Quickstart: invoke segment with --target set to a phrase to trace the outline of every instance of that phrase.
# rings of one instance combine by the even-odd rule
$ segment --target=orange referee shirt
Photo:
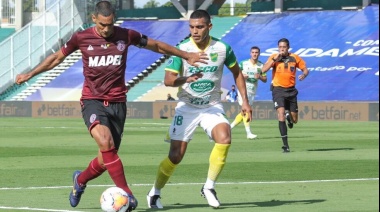
[[[296,82],[296,76],[297,68],[302,69],[306,68],[306,64],[304,60],[297,55],[290,52],[288,56],[283,56],[281,60],[281,61],[273,63],[272,68],[272,82],[273,86],[278,86],[286,88],[293,87],[295,86]],[[273,59],[279,54],[273,54],[268,58],[268,62],[273,62]]]

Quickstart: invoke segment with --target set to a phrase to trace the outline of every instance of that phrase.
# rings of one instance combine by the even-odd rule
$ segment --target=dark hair
[[[256,49],[259,51],[259,54],[261,50],[260,49],[258,46],[253,46],[252,48],[251,46],[251,50]]]
[[[109,17],[111,15],[115,15],[115,10],[111,3],[108,1],[101,1],[96,4],[96,5],[94,13],[95,16],[98,16],[99,14],[105,17]]]
[[[204,18],[207,24],[211,23],[211,18],[209,14],[206,10],[204,10],[198,9],[200,10],[196,10],[190,15],[190,19],[197,19]]]
[[[285,42],[289,48],[290,45],[289,40],[286,38],[282,38],[278,41],[278,45],[280,42]]]

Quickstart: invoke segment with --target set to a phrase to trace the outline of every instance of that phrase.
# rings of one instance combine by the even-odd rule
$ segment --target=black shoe
[[[162,204],[160,200],[161,199],[160,195],[157,195],[149,196],[149,192],[147,196],[148,207],[151,208],[161,209],[163,208]]]
[[[289,153],[290,151],[289,147],[287,146],[282,146],[283,152],[284,153]]]
[[[201,192],[201,196],[205,198],[208,202],[209,205],[214,208],[219,208],[220,204],[220,203],[217,197],[217,193],[216,193],[215,189],[206,189],[203,187],[202,186]]]
[[[129,206],[127,210],[126,211],[126,212],[130,212],[136,209],[138,205],[138,202],[136,198],[132,195],[128,194],[129,196]]]
[[[288,113],[287,112],[285,116],[286,116],[287,123],[288,121],[287,125],[291,130],[293,127],[293,123],[291,117],[292,116]]]

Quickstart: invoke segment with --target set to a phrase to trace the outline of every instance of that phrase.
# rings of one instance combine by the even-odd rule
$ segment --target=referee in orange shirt
[[[278,46],[279,54],[272,54],[268,59],[262,69],[263,74],[272,68],[272,84],[271,86],[273,103],[277,113],[279,124],[279,128],[283,143],[282,149],[284,153],[290,152],[288,141],[287,128],[285,121],[285,118],[288,122],[288,127],[293,129],[293,123],[297,123],[298,119],[298,110],[297,97],[298,91],[295,87],[298,67],[303,73],[297,77],[301,81],[307,77],[309,73],[304,60],[294,53],[289,52],[290,45],[288,39],[283,38],[278,41]]]

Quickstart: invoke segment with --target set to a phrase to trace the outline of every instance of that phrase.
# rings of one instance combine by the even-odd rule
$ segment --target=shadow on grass
[[[227,209],[230,211],[231,208],[241,209],[244,208],[251,208],[256,207],[254,208],[263,207],[275,207],[284,205],[288,205],[311,204],[320,203],[325,201],[327,200],[321,199],[317,199],[313,200],[298,200],[288,201],[274,200],[262,202],[251,202],[229,203],[222,203],[221,207],[217,210],[222,210]],[[204,208],[209,208],[209,206],[204,204],[187,204],[185,205],[178,203],[173,205],[164,206],[164,209],[160,209],[160,211],[171,211],[169,210],[176,211],[182,209],[195,209],[193,210]],[[157,211],[157,209],[142,209],[142,210],[138,208],[138,211]]]
[[[260,137],[260,135],[257,135],[259,136],[255,139],[269,140],[276,139],[280,139],[280,142],[282,138],[279,136],[272,136],[264,137]],[[307,138],[311,138],[315,136],[311,136],[305,135],[303,136],[290,136],[291,139],[297,139],[302,138],[300,139]]]
[[[342,151],[349,150],[354,150],[354,148],[327,148],[323,149],[311,149],[306,151],[340,151],[344,150]]]

